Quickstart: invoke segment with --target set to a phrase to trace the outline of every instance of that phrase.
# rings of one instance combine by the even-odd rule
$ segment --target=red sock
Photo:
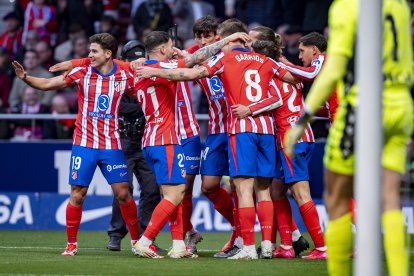
[[[352,219],[352,223],[354,223],[355,225],[356,219],[356,212],[357,214],[356,204],[355,200],[351,197],[349,200],[349,208],[351,213]]]
[[[233,214],[234,228],[237,237],[241,237],[241,229],[239,216],[238,207],[238,199],[237,194],[236,192],[232,192],[234,203]]]
[[[135,202],[133,198],[131,197],[130,201],[127,203],[123,204],[119,204],[122,216],[125,222],[130,233],[130,236],[131,240],[138,240],[139,238],[139,227],[138,220],[137,207]]]
[[[184,233],[183,228],[183,204],[179,204],[172,215],[169,220],[170,224],[169,223],[172,240],[183,240]]]
[[[292,232],[298,230],[298,227],[295,221],[293,216],[292,215],[291,226],[291,230]]]
[[[276,243],[277,236],[277,232],[278,226],[277,219],[276,206],[274,202],[273,203],[274,212],[273,221],[272,234],[271,241],[272,243]]]
[[[245,208],[240,208],[238,209],[241,228],[241,233],[243,240],[243,244],[246,246],[254,245],[255,243],[255,238],[254,227],[256,219],[256,215],[255,208],[253,207],[243,207]]]
[[[156,207],[153,212],[151,219],[144,233],[144,236],[151,240],[154,240],[156,236],[161,230],[165,224],[175,211],[176,207],[173,203],[169,201],[164,198],[160,202]]]
[[[190,231],[193,227],[191,222],[192,208],[192,194],[185,194],[182,203],[182,214],[183,220],[182,218],[183,230],[183,239],[185,236],[186,232]]]
[[[206,193],[205,195],[214,205],[215,210],[217,210],[233,227],[234,225],[233,210],[233,203],[231,198],[229,194],[224,189],[220,188],[217,189],[210,193]]]
[[[271,241],[272,235],[272,230],[274,214],[273,204],[272,201],[262,201],[258,202],[257,210],[258,218],[260,223],[262,236],[262,241],[267,240]]]
[[[76,243],[77,241],[77,235],[82,215],[82,206],[77,207],[73,206],[69,201],[66,208],[66,230],[68,241],[68,243]]]
[[[290,203],[288,199],[287,198],[283,198],[283,199],[275,201],[274,203],[277,220],[279,233],[280,234],[281,244],[289,246],[293,245],[292,244],[292,232],[291,228],[292,216],[292,212]]]
[[[300,206],[300,208],[299,209],[303,220],[314,243],[316,248],[325,246],[324,236],[319,223],[319,217],[315,206],[313,200],[311,200]]]

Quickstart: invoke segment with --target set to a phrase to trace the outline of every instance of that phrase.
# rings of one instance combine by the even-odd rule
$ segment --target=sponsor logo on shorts
[[[120,173],[120,177],[122,177],[126,175],[128,173],[126,172],[122,172],[124,173]]]
[[[185,160],[190,161],[196,161],[200,160],[200,156],[185,156]]]
[[[107,165],[107,171],[110,172],[112,171],[112,166],[111,165]]]
[[[192,165],[191,164],[190,169],[195,169],[199,167],[198,165]]]
[[[78,173],[75,169],[75,171],[72,171],[71,176],[72,179],[76,180],[78,177]]]
[[[115,164],[113,165],[107,165],[107,171],[110,172],[113,170],[121,169],[125,169],[127,168],[126,164]]]

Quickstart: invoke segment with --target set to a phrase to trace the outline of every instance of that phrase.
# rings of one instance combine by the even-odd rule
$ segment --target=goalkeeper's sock
[[[137,207],[135,202],[133,198],[131,197],[130,201],[126,203],[121,203],[119,204],[122,216],[128,228],[130,235],[131,240],[138,240],[139,238],[139,225],[138,220]]]
[[[66,208],[66,230],[68,241],[68,243],[76,243],[77,241],[77,235],[82,215],[82,206],[77,207],[73,206],[69,201]]]
[[[169,221],[170,230],[173,242],[175,240],[183,240],[184,235],[183,226],[183,204],[179,204],[172,215],[170,216]]]
[[[327,252],[328,256],[327,260],[328,274],[332,276],[339,275],[352,275],[352,263],[351,258],[353,241],[351,219],[351,213],[347,213],[347,214],[337,219],[329,221],[325,235],[326,235]]]
[[[322,230],[319,223],[319,216],[318,214],[314,203],[313,200],[311,200],[301,205],[299,209],[304,222],[316,248],[324,248],[325,246],[325,242]]]
[[[153,212],[149,223],[144,233],[144,236],[148,239],[153,241],[157,235],[162,229],[170,217],[174,212],[176,208],[176,206],[170,201],[164,198],[160,202],[156,207]]]
[[[409,256],[406,245],[405,240],[405,234],[404,219],[401,210],[393,210],[384,212],[382,216],[382,223],[384,235],[384,245],[389,275],[393,276],[396,275],[408,275],[408,267],[409,265],[408,260]]]

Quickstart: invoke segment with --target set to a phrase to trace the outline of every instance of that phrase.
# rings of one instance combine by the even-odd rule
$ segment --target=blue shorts
[[[288,184],[300,181],[308,181],[309,179],[308,165],[311,158],[314,147],[314,143],[303,142],[295,145],[295,150],[296,154],[292,160],[285,154],[283,150],[277,150],[276,174],[276,178],[280,179],[284,184]]]
[[[201,169],[201,175],[218,176],[229,175],[228,148],[228,137],[227,133],[222,133],[220,134],[212,134],[208,135],[205,144],[204,151],[202,152]]]
[[[275,143],[275,136],[270,134],[244,133],[239,133],[241,134],[230,135],[229,140],[229,154],[228,152],[230,167],[230,177],[242,176],[259,177],[273,178],[275,175],[276,156]]]
[[[103,175],[109,184],[121,182],[128,182],[129,178],[125,157],[122,150],[105,150],[88,148],[76,145],[73,145],[70,163],[69,184],[88,187],[93,177],[93,176],[98,165]]]
[[[143,148],[143,155],[154,174],[156,178],[156,182],[160,185],[165,184],[185,184],[186,182],[185,156],[182,149],[181,145],[167,145],[163,146],[151,146]]]
[[[201,144],[199,134],[188,139],[182,139],[181,142],[181,146],[185,155],[185,162],[184,162],[187,174],[196,175],[198,175],[200,172]]]

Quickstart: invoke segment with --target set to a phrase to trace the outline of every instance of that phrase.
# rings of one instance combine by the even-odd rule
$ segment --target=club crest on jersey
[[[76,180],[78,177],[78,173],[75,169],[73,172],[72,170],[71,177],[72,179]]]
[[[116,81],[114,84],[115,91],[117,92],[121,92],[123,89],[124,91],[125,85],[124,83],[126,82],[122,82]]]
[[[186,169],[185,168],[181,168],[181,175],[184,179],[186,176]]]
[[[108,95],[100,95],[98,98],[98,109],[101,111],[105,111],[109,108],[109,104],[110,100]]]
[[[210,79],[210,85],[214,92],[222,92],[223,89],[221,81],[217,76],[215,76]]]

